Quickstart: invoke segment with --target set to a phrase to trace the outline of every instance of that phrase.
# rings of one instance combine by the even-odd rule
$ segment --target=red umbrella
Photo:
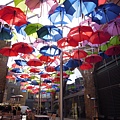
[[[0,49],[0,54],[2,54],[2,55],[10,57],[11,56],[17,56],[19,54],[17,52],[10,47],[4,47]]]
[[[90,43],[94,44],[98,44],[99,45],[108,41],[109,41],[109,40],[111,36],[109,33],[102,31],[97,30],[97,31],[93,33],[89,40]]]
[[[73,28],[69,31],[68,36],[69,40],[70,39],[68,42],[72,40],[73,41],[80,42],[86,40],[88,40],[91,36],[93,33],[93,31],[91,27],[89,26],[78,26]]]
[[[39,73],[40,71],[40,69],[36,68],[32,68],[28,71],[35,73]]]
[[[85,58],[85,62],[92,63],[96,63],[102,61],[102,57],[101,56],[96,54],[91,54],[93,55],[90,55]]]
[[[27,65],[32,66],[42,66],[43,63],[38,59],[30,59],[27,63]]]
[[[110,46],[105,52],[105,54],[111,56],[115,55],[119,55],[120,53],[120,45],[116,45],[114,46]]]
[[[54,72],[55,71],[55,67],[53,66],[46,66],[45,68],[46,72]]]
[[[87,52],[86,52],[83,50],[75,50],[74,52],[73,50],[72,57],[74,59],[79,59],[84,58],[88,55]]]
[[[80,67],[81,70],[88,70],[94,67],[93,66],[93,65],[87,62],[86,62],[82,63],[82,65]]]
[[[21,26],[22,25],[27,23],[27,19],[25,18],[27,18],[23,11],[19,8],[10,6],[5,6],[4,8],[0,10],[0,19],[4,20],[6,22],[11,25]]]
[[[19,43],[16,43],[12,45],[12,49],[18,52],[18,53],[22,53],[27,54],[32,53],[33,49],[34,48],[27,43],[21,42],[17,42]]]
[[[40,61],[47,63],[49,62],[53,62],[55,60],[51,58],[52,57],[42,55],[42,56],[39,57]]]
[[[15,76],[13,75],[8,75],[7,74],[6,79],[10,79],[15,80]]]
[[[23,74],[19,76],[22,78],[29,78],[31,77],[27,74]]]
[[[62,48],[71,47],[69,46],[74,47],[78,46],[78,42],[70,40],[69,39],[71,38],[65,37],[57,41],[57,46],[60,48]]]
[[[42,79],[43,78],[47,78],[50,77],[50,74],[46,73],[40,75]]]

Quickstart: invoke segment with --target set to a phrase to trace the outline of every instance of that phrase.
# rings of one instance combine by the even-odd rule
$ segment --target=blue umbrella
[[[63,71],[66,71],[70,69],[66,66],[64,65],[63,65]],[[56,72],[57,71],[60,71],[60,65],[59,65],[55,67]]]
[[[60,6],[58,6],[54,12],[55,13],[49,14],[49,16],[48,17],[53,24],[55,25],[60,24],[62,26],[64,24],[69,24],[67,23],[72,22],[73,16],[69,14],[66,14],[65,8]]]
[[[48,79],[44,79],[43,82],[46,83],[51,83],[52,81]]]
[[[15,26],[15,28],[17,32],[18,33],[24,36],[27,36],[26,32],[24,30],[29,23],[30,25],[30,22],[27,22],[27,24],[24,24],[20,26]]]
[[[55,42],[62,38],[63,33],[62,30],[57,27],[53,25],[47,25],[45,26],[44,26],[37,31],[38,38],[40,38],[48,42],[53,41]]]
[[[0,40],[9,40],[13,37],[13,33],[12,35],[10,28],[4,27],[2,27],[0,33]]]
[[[113,3],[108,3],[98,6],[96,10],[92,12],[91,11],[92,21],[93,21],[99,24],[104,24],[109,22],[115,19],[120,13],[120,6],[117,5]]]
[[[39,84],[36,80],[32,80],[31,83],[31,85],[39,85]]]
[[[27,61],[25,60],[14,60],[17,65],[22,66],[27,66]]]
[[[12,72],[17,73],[22,73],[23,71],[19,68],[14,68],[10,71]]]
[[[89,14],[91,12],[96,8],[97,4],[96,0],[64,0],[66,1],[62,4],[65,6],[66,12],[66,13],[70,13],[68,14],[72,15],[77,18],[82,16],[82,14],[85,15]],[[73,12],[71,13],[70,11],[73,11],[73,7],[75,10],[74,14]]]
[[[74,68],[78,67],[82,64],[81,60],[72,59],[72,58],[68,60],[65,64],[65,66],[67,66],[69,68]]]
[[[46,56],[51,56],[51,57],[60,55],[61,51],[57,46],[53,45],[49,46],[43,46],[40,50],[39,52],[43,55]]]

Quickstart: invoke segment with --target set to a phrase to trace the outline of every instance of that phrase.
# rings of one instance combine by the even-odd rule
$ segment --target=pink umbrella
[[[109,33],[110,34],[114,36],[115,35],[119,35],[120,33],[120,16],[118,17],[103,27],[103,29],[104,31]]]
[[[54,0],[26,0],[25,4],[27,5],[30,10],[34,12],[34,11],[37,12],[34,10],[40,8],[40,10],[44,9],[42,8],[47,8],[45,9],[49,12],[47,13],[53,13],[56,8],[58,5],[58,3]],[[42,13],[42,11],[39,11],[40,12]]]

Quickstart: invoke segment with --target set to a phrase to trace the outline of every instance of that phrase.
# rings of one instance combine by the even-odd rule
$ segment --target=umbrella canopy
[[[62,38],[63,32],[62,30],[57,27],[53,25],[46,25],[44,26],[37,31],[38,38],[40,38],[48,42],[53,41],[55,42]]]
[[[102,31],[97,30],[97,31],[93,33],[89,40],[90,43],[94,44],[98,44],[99,45],[108,41],[109,41],[109,40],[111,36],[109,33]]]
[[[69,37],[68,41],[69,40],[68,42],[72,40],[73,41],[75,41],[79,43],[80,42],[85,40],[89,40],[89,39],[93,33],[93,31],[91,27],[87,26],[76,26],[78,27],[71,28],[71,29],[68,34],[68,39]],[[69,44],[70,44],[70,43],[69,42]]]
[[[48,56],[45,56],[43,55],[39,57],[40,61],[45,62],[43,63],[48,63],[54,61],[54,59]]]
[[[93,68],[93,65],[92,64],[87,62],[83,62],[81,66],[80,67],[81,70],[88,70]]]
[[[2,27],[0,31],[0,40],[10,40],[13,36],[12,32],[11,32],[10,28],[4,27]]]
[[[21,53],[28,54],[33,52],[33,47],[27,43],[21,42],[17,42],[19,43],[16,43],[12,45],[12,49],[18,52],[19,53]]]
[[[16,60],[14,60],[17,65],[22,66],[27,66],[27,61],[26,60],[18,59]]]
[[[69,46],[74,47],[78,46],[78,42],[71,40],[70,41],[68,37],[63,37],[63,38],[57,41],[57,46],[60,48],[62,48],[71,47]]]
[[[26,0],[25,4],[26,4],[31,11],[36,12],[35,9],[41,8],[39,9],[41,10],[43,10],[41,9],[45,7],[48,13],[52,13],[56,8],[58,6],[58,2],[53,0]],[[43,12],[44,14],[44,11],[40,11],[39,10],[39,14],[43,14],[42,13]],[[40,12],[41,12],[41,13],[40,13]]]
[[[2,55],[10,57],[11,56],[18,56],[18,53],[10,47],[4,47],[0,49],[0,54],[2,54]]]
[[[96,10],[91,13],[92,17],[92,21],[97,22],[95,23],[102,24],[107,23],[113,20],[119,15],[120,11],[120,6],[117,5],[113,3],[108,3],[101,5],[97,7],[97,10]]]
[[[27,63],[27,65],[32,66],[42,66],[43,63],[38,59],[30,59]]]
[[[88,55],[87,52],[86,52],[83,50],[74,50],[72,54],[72,58],[75,59],[79,59],[84,58]]]
[[[96,54],[91,54],[93,55],[90,55],[85,58],[85,62],[92,63],[96,63],[102,61],[102,57],[101,56]]]
[[[30,25],[30,22],[27,22],[27,23],[20,26],[15,26],[15,28],[18,34],[20,34],[24,36],[27,36],[26,32],[24,30],[29,23]]]
[[[111,35],[119,35],[120,33],[120,16],[118,16],[118,17],[107,24],[103,27],[103,31],[105,31],[109,33]]]
[[[49,46],[43,46],[40,50],[39,52],[43,55],[46,56],[51,56],[51,57],[60,55],[61,51],[57,46],[53,45]]]
[[[46,72],[54,72],[55,71],[55,67],[53,66],[46,66],[45,68]]]
[[[74,17],[69,14],[66,14],[65,8],[61,6],[59,6],[55,9],[54,13],[51,14],[50,13],[48,17],[53,24],[56,25],[60,24],[61,26],[65,24],[67,24],[71,22],[73,18]]]
[[[43,28],[43,25],[38,23],[32,23],[34,24],[31,23],[27,25],[26,26],[24,30],[28,36],[29,35],[30,35],[34,33],[40,29],[42,26]]]
[[[108,48],[105,52],[106,55],[110,56],[119,55],[120,53],[120,45],[114,45],[116,46],[112,46]]]
[[[28,71],[35,73],[39,73],[40,71],[40,69],[36,68],[32,68]]]
[[[1,19],[8,23],[8,24],[13,25],[20,26],[27,23],[27,19],[25,18],[27,18],[23,11],[20,9],[16,7],[9,6],[5,6],[4,8],[0,10],[0,19]]]
[[[62,67],[63,71],[69,70],[69,68],[67,66],[63,65]],[[56,72],[57,71],[60,71],[60,65],[59,65],[55,67]]]
[[[67,61],[64,65],[69,68],[74,68],[78,67],[82,64],[81,60],[72,59],[71,57],[71,59]]]
[[[65,0],[65,2],[63,3],[65,7],[67,13],[71,14],[72,15],[77,18],[83,16],[81,15],[86,15],[94,10],[95,7],[97,7],[97,2],[94,0]],[[71,13],[70,11],[75,11]]]
[[[23,71],[19,68],[14,68],[10,71],[12,72],[17,73],[22,73]]]

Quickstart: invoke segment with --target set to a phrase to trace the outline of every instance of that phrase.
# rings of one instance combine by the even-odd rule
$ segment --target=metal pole
[[[60,104],[59,103],[60,110],[60,120],[63,120],[63,53],[61,51],[60,58],[60,100],[59,98],[60,102],[59,100]]]

